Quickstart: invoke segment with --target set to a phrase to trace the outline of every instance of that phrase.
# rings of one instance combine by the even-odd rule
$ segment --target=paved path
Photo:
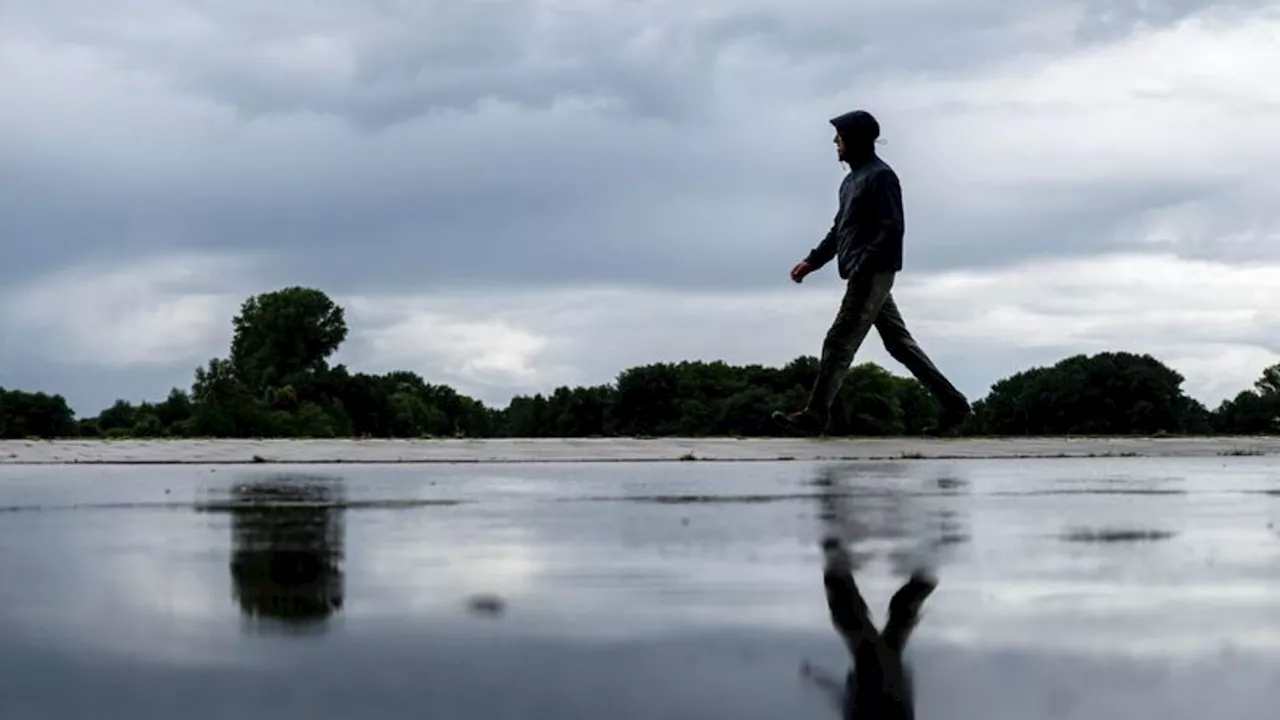
[[[807,440],[803,439],[609,439],[383,440],[230,440],[112,441],[90,440],[38,441],[0,441],[0,464],[60,464],[83,463],[139,464],[230,463],[482,463],[712,460],[716,461],[1087,457],[1112,456],[1176,457],[1280,454],[1280,437],[1195,437],[1187,438],[1041,438],[941,440],[908,438]]]

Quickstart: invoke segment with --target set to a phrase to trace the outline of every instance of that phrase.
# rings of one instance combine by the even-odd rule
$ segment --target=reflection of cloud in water
[[[521,635],[602,640],[628,640],[686,633],[691,629],[718,627],[820,629],[823,618],[808,611],[811,598],[795,590],[812,581],[812,568],[800,561],[805,551],[787,542],[762,546],[756,559],[743,558],[732,546],[694,547],[692,553],[658,546],[631,546],[618,536],[597,537],[594,541],[547,542],[533,524],[525,526],[509,515],[503,528],[474,517],[431,513],[410,518],[385,516],[388,531],[400,538],[351,559],[351,582],[362,590],[343,612],[349,618],[414,616],[422,621],[444,624],[470,621],[469,600],[478,595],[493,595],[505,601],[504,626]],[[619,622],[618,608],[625,608],[625,622]]]
[[[946,468],[940,476],[924,484],[911,480],[902,463],[851,463],[823,466],[809,484],[818,489],[821,536],[838,538],[848,548],[855,572],[880,553],[886,557],[897,574],[906,576],[919,567],[939,564],[946,550],[969,541],[968,520],[954,508],[954,502],[940,503],[940,499],[966,493],[970,483],[953,468]]]
[[[230,665],[243,662],[233,637],[223,632],[219,622],[226,618],[225,599],[217,590],[225,581],[210,572],[209,549],[219,536],[212,528],[194,527],[186,514],[123,512],[67,514],[45,522],[45,527],[58,535],[57,542],[42,542],[38,554],[27,550],[15,560],[31,559],[38,574],[27,574],[39,600],[5,608],[5,620],[42,644],[63,647],[74,653],[99,653],[180,666]]]
[[[379,546],[378,551],[361,557],[353,571],[360,574],[360,586],[369,590],[358,605],[347,610],[348,614],[390,615],[428,610],[465,611],[468,599],[477,595],[496,596],[518,611],[521,598],[534,591],[546,566],[545,554],[535,539],[513,529],[494,533],[506,537],[495,542],[489,533],[480,534],[481,542],[447,532],[462,530],[453,525],[433,525],[430,515],[416,517],[411,540]]]
[[[983,582],[960,577],[948,586],[947,602],[934,607],[929,635],[938,641],[965,646],[980,645],[990,650],[1051,647],[1059,651],[1097,655],[1189,659],[1232,650],[1280,653],[1280,628],[1273,620],[1280,612],[1280,592],[1252,582],[1185,583],[1172,580],[1165,583],[1067,580]]]

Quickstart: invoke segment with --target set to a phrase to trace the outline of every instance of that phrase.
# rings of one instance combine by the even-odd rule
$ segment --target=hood
[[[839,135],[851,144],[874,141],[879,137],[880,129],[878,122],[870,113],[862,110],[857,110],[837,116],[829,121]]]

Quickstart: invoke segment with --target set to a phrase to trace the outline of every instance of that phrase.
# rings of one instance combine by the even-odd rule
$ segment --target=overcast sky
[[[882,155],[901,175],[907,215],[906,267],[894,290],[909,326],[938,364],[976,400],[1000,377],[1075,353],[1119,349],[1153,353],[1186,375],[1188,392],[1211,405],[1247,386],[1280,357],[1280,207],[1272,189],[1280,166],[1280,2],[1164,0],[876,0],[276,0],[0,0],[0,386],[62,392],[81,414],[94,414],[117,397],[158,400],[173,386],[189,387],[194,367],[227,350],[235,308],[249,294],[298,283],[323,288],[347,309],[352,334],[337,359],[368,372],[407,368],[493,403],[558,385],[609,382],[621,368],[654,361],[696,359],[776,364],[817,352],[842,290],[833,266],[796,287],[786,273],[827,231],[843,169],[834,159],[828,117],[858,107],[875,112],[883,127]],[[900,372],[872,335],[861,356]]]

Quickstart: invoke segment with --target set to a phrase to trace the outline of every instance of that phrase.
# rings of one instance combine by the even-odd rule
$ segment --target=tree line
[[[652,364],[624,369],[610,385],[556,388],[552,393],[514,397],[505,408],[494,408],[406,370],[370,375],[328,362],[349,334],[343,309],[319,289],[291,287],[247,298],[233,320],[233,337],[228,354],[197,368],[190,390],[174,388],[163,401],[134,404],[120,399],[95,417],[77,418],[61,395],[0,389],[0,438],[302,438],[364,437],[385,438],[468,437],[777,436],[769,418],[771,410],[800,408],[817,371],[817,358],[803,355],[782,367],[695,361]],[[1270,434],[1280,432],[1280,364],[1264,369],[1255,385],[1210,410],[1182,391],[1183,376],[1151,356],[1120,351],[1068,357],[1051,366],[1034,367],[998,381],[974,407],[974,416],[961,433],[981,436],[1211,434]],[[829,434],[863,436],[918,435],[934,423],[941,408],[918,381],[893,375],[872,362],[851,367],[833,412]]]

